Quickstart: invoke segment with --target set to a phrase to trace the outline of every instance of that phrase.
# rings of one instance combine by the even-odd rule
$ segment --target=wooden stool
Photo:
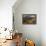
[[[26,40],[25,42],[25,46],[35,46],[35,43],[31,40]]]
[[[16,46],[21,46],[22,42],[22,33],[17,33],[16,32],[15,37]]]

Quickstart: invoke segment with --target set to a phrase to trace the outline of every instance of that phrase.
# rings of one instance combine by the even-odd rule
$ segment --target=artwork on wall
[[[22,17],[22,23],[25,24],[36,24],[37,22],[37,14],[23,14]]]

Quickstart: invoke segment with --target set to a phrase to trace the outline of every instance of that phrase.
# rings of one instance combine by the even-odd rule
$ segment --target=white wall
[[[41,37],[42,39],[41,38],[42,42],[42,46],[46,46],[46,0],[42,0],[41,3]]]
[[[12,7],[16,1],[17,0],[0,0],[0,27],[6,27],[10,29],[12,28]]]
[[[14,23],[15,23],[15,29],[17,29],[19,32],[22,32],[24,35],[25,38],[27,37],[28,39],[31,39],[35,41],[36,44],[36,46],[41,46],[41,25],[40,26],[41,22],[40,22],[40,18],[41,16],[40,16],[40,13],[41,11],[40,11],[41,10],[41,1],[40,0],[23,0],[23,2],[22,3],[20,3],[20,5],[17,8],[16,7],[12,9],[14,10],[14,16],[15,18],[14,18],[15,19],[15,22]],[[22,14],[37,14],[37,24],[36,25],[24,25],[24,24],[22,24]],[[14,5],[15,6],[15,5]],[[16,8],[16,9],[15,8]]]

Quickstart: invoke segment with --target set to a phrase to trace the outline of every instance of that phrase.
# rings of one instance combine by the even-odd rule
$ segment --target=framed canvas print
[[[22,24],[36,24],[37,22],[37,14],[23,14],[22,17]]]

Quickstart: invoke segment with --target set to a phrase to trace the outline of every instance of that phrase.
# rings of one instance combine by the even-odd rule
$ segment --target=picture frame
[[[23,14],[22,17],[22,24],[37,24],[37,14]]]

